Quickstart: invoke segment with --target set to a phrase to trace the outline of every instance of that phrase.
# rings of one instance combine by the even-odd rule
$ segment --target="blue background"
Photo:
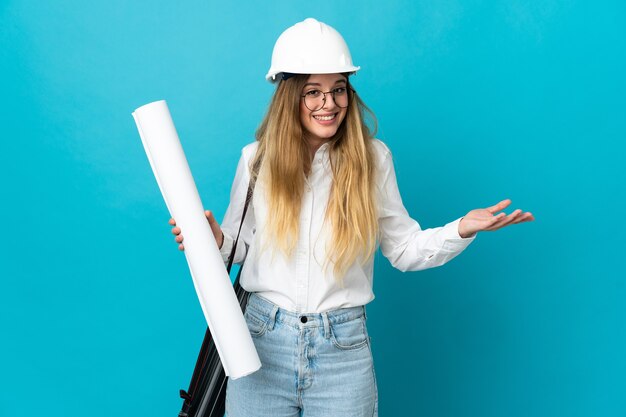
[[[93,416],[175,416],[179,409],[178,389],[187,387],[205,327],[183,254],[177,251],[167,223],[169,217],[146,158],[130,112],[158,98],[167,100],[205,205],[222,218],[241,147],[251,141],[274,88],[264,81],[275,39],[287,27],[311,15],[334,26],[346,37],[356,64],[363,66],[352,82],[380,119],[379,137],[391,147],[406,207],[424,228],[442,225],[471,211],[511,197],[514,207],[534,212],[537,221],[479,235],[466,252],[445,267],[405,275],[391,268],[385,258],[376,259],[375,301],[367,306],[383,416],[626,416],[626,334],[624,244],[624,142],[626,138],[626,3],[622,1],[408,1],[237,3],[202,1],[1,1],[0,6],[0,168],[3,232],[0,242],[0,415]]]

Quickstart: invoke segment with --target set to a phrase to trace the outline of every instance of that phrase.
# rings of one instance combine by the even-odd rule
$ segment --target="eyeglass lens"
[[[306,92],[303,97],[307,108],[312,111],[320,110],[329,98],[326,96],[331,96],[334,102],[337,107],[344,108],[348,106],[348,89],[344,87],[340,87],[327,92],[323,92],[319,90],[311,90]]]

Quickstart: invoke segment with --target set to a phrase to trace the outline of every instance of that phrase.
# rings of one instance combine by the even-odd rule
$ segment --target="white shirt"
[[[300,313],[318,313],[341,308],[365,305],[373,299],[373,258],[365,263],[355,262],[347,271],[342,283],[335,278],[332,265],[325,265],[326,252],[332,233],[324,219],[332,182],[332,175],[328,152],[328,143],[319,148],[314,157],[310,174],[306,181],[300,217],[298,242],[293,256],[288,259],[278,250],[268,249],[262,238],[267,223],[268,205],[263,181],[259,179],[255,187],[253,199],[248,209],[235,256],[235,264],[245,261],[241,274],[240,282],[243,288],[250,292],[255,292],[279,306],[290,311]],[[384,143],[375,139],[373,145],[376,168],[375,178],[377,194],[381,251],[394,267],[402,271],[415,271],[442,265],[461,253],[476,237],[462,239],[457,232],[460,218],[441,227],[422,230],[419,224],[409,216],[402,202],[397,183],[391,153]],[[225,262],[232,249],[233,241],[237,235],[250,178],[249,167],[258,146],[258,141],[243,147],[231,193],[230,203],[221,226],[224,234],[224,241],[221,252]]]

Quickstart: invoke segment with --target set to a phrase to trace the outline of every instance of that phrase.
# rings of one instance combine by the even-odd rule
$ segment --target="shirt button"
[[[307,323],[307,321],[308,321],[306,316],[301,316],[300,320],[301,322],[301,323],[305,324],[303,323]]]

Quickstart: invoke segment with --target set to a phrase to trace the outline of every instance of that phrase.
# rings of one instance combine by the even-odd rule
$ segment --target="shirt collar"
[[[330,145],[330,144],[331,143],[327,142],[323,144],[322,144],[317,150],[314,156],[314,157],[318,157],[325,153]]]

